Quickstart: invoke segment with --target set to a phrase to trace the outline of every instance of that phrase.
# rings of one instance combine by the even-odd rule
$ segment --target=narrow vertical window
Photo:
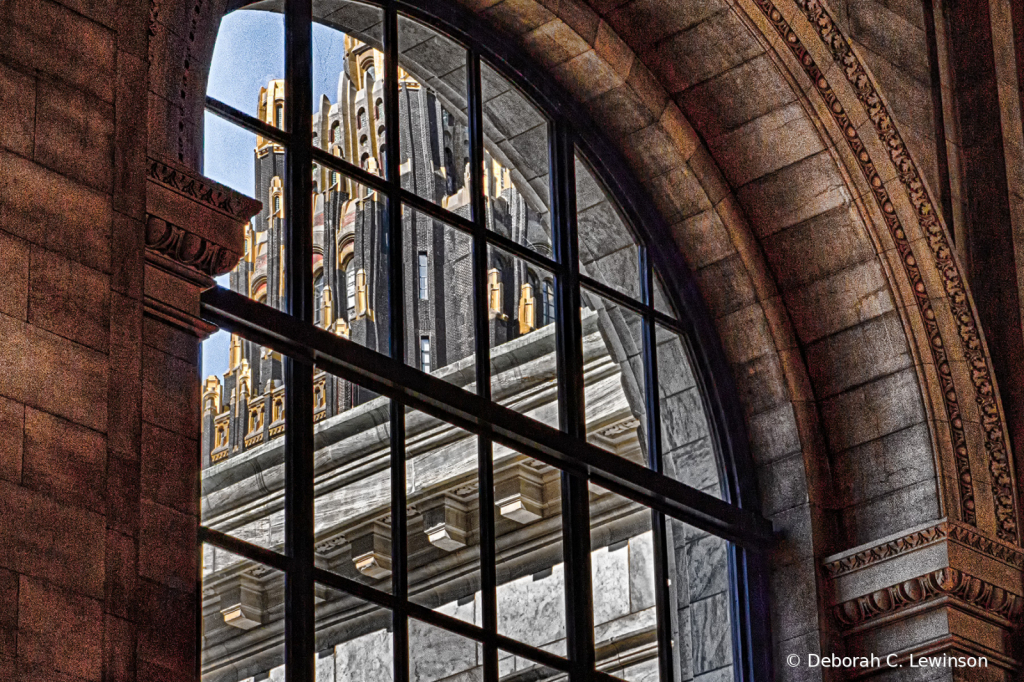
[[[279,129],[284,129],[284,115],[283,111],[284,107],[284,103],[278,102],[275,106],[275,123]]]
[[[553,323],[555,316],[554,310],[555,302],[553,282],[547,278],[542,285],[542,326]]]
[[[428,373],[431,371],[431,357],[430,338],[426,335],[420,336],[420,367],[421,371]]]
[[[418,255],[418,294],[419,300],[428,300],[428,260],[426,251],[420,251]]]
[[[356,306],[356,293],[355,270],[350,261],[346,269],[346,288],[347,300],[348,320],[350,321],[354,318]]]

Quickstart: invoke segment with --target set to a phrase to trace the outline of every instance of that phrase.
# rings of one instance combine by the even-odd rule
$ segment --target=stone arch
[[[742,0],[736,4],[697,2],[662,7],[648,2],[561,2],[553,9],[531,1],[464,0],[463,4],[520,41],[532,58],[547,68],[618,143],[632,170],[650,190],[714,317],[744,408],[766,514],[785,539],[773,557],[773,633],[780,651],[842,651],[838,628],[849,624],[823,615],[831,604],[836,564],[825,559],[945,518],[970,532],[1019,546],[1018,514],[1005,428],[979,323],[929,187],[916,166],[875,78],[824,7],[815,0]],[[208,62],[224,0],[155,1],[151,24],[150,153],[199,167],[205,74],[194,66]]]

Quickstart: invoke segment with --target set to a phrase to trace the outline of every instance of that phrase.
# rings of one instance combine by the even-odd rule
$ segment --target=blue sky
[[[283,34],[283,16],[276,13],[247,10],[239,10],[226,15],[222,21],[209,76],[208,94],[252,115],[256,115],[259,91],[269,80],[284,78]],[[255,135],[207,113],[205,119],[204,174],[213,179],[249,196],[253,196]],[[314,24],[313,37],[313,66],[314,104],[325,93],[332,102],[336,99],[338,75],[343,67],[344,49],[344,35],[338,31]],[[218,332],[203,344],[202,377],[226,372],[229,336],[226,332]],[[217,278],[220,285],[227,286],[228,277]]]

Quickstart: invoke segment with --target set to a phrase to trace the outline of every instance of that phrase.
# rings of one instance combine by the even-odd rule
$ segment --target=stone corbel
[[[896,656],[895,663],[906,664],[913,657],[941,655],[986,656],[990,666],[1002,667],[1008,672],[1020,669],[1020,652],[1014,646],[1024,614],[1024,549],[987,537],[969,525],[942,519],[827,558],[823,566],[830,585],[832,613],[844,633],[847,656]],[[871,671],[860,670],[857,674],[870,676]]]
[[[145,243],[146,249],[145,276],[145,314],[201,338],[215,330],[199,317],[199,293],[215,284],[213,278],[231,271],[244,253],[244,224],[262,208],[260,203],[209,179],[181,164],[166,160],[149,158],[147,175]]]
[[[465,547],[468,543],[469,525],[466,506],[452,495],[444,495],[440,505],[424,510],[423,515],[424,530],[428,541],[434,546],[446,552],[451,552]]]
[[[543,480],[538,472],[520,463],[503,473],[501,479],[495,481],[495,504],[501,516],[521,524],[528,524],[539,520],[543,517],[544,501],[544,491]]]
[[[376,579],[387,577],[391,572],[391,540],[390,527],[382,521],[375,521],[362,529],[351,532],[352,559],[356,569],[365,576]]]

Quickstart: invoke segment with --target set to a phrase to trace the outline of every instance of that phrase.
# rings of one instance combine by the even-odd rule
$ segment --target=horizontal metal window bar
[[[210,96],[206,96],[206,109],[229,122],[234,123],[250,131],[287,147],[293,144],[292,135],[288,132],[268,124],[225,103]]]
[[[546,651],[412,602],[407,601],[400,606],[408,615],[428,624],[482,643],[492,643],[501,649],[563,672],[568,672],[569,661]],[[203,542],[286,573],[289,558],[207,527],[199,526],[199,539]],[[399,607],[401,600],[390,594],[318,567],[313,567],[313,578],[316,583],[344,592],[370,603],[392,611]]]
[[[287,556],[253,544],[222,532],[205,526],[200,525],[198,531],[199,542],[214,545],[222,549],[269,566],[282,572],[288,572],[291,560]]]
[[[619,306],[629,309],[641,315],[650,316],[659,324],[680,334],[689,335],[690,331],[686,324],[659,311],[651,306],[645,304],[619,291],[584,274],[579,274],[579,281],[581,286]]]
[[[303,362],[314,364],[331,373],[472,432],[489,436],[495,441],[677,519],[751,549],[767,549],[774,541],[771,523],[754,512],[740,508],[542,424],[526,416],[338,336],[221,287],[214,287],[203,294],[201,315],[206,320]]]

